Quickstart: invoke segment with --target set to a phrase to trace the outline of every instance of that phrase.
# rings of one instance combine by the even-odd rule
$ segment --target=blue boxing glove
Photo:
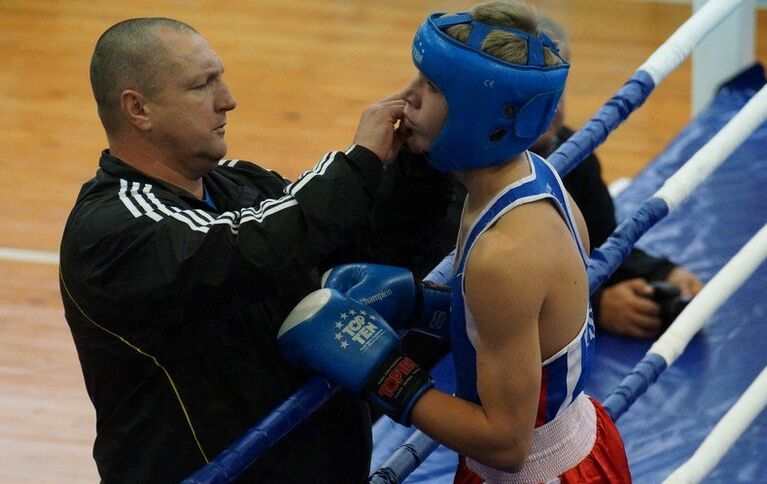
[[[399,349],[399,340],[396,334],[376,312],[332,289],[320,289],[306,296],[287,317],[278,332],[277,341],[278,350],[287,361],[297,366],[318,372],[346,389],[363,393],[371,403],[378,406],[393,419],[404,425],[410,425],[410,413],[417,400],[434,385],[430,376],[409,358],[403,355]]]
[[[450,305],[450,288],[433,283],[417,281],[409,270],[399,267],[365,263],[341,265],[327,271],[322,277],[322,287],[332,288],[353,299],[372,308],[397,330],[405,329],[423,332],[445,340],[449,340],[449,327],[448,320]]]

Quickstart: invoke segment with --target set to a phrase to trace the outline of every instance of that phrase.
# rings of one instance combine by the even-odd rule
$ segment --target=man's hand
[[[401,98],[401,94],[397,93],[371,105],[363,111],[354,139],[353,143],[364,147],[374,152],[382,161],[386,165],[394,160],[410,134],[404,124],[399,122],[402,118],[406,101]]]
[[[661,328],[660,307],[656,302],[651,299],[653,291],[652,287],[643,278],[634,278],[605,288],[602,292],[598,318],[601,327],[615,334],[637,338],[648,339],[657,336]]]
[[[681,267],[677,266],[669,273],[665,280],[677,287],[685,296],[693,297],[699,293],[703,287],[703,283],[693,274]]]

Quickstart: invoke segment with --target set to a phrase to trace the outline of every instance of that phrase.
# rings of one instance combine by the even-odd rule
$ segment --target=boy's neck
[[[478,168],[469,170],[454,172],[455,178],[467,189],[467,204],[466,209],[470,212],[481,210],[500,192],[509,185],[531,174],[531,170],[526,153],[523,152],[502,165],[485,168]]]

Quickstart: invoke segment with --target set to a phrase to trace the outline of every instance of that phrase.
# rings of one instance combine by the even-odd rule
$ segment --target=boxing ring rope
[[[642,105],[656,87],[687,58],[694,48],[720,23],[736,10],[745,0],[709,0],[706,4],[677,29],[637,70],[632,76],[598,112],[577,132],[548,157],[549,161],[563,178],[583,160],[607,139],[608,135],[622,123],[635,110]]]
[[[615,95],[576,133],[548,158],[563,177],[605,140],[610,133],[649,97],[655,87],[689,55],[692,50],[713,28],[735,10],[744,0],[711,0],[692,16],[658,49],[647,60]],[[183,481],[187,484],[230,482],[238,477],[256,459],[331,398],[338,388],[324,378],[317,376],[312,378],[263,420],[249,430],[221,454]],[[645,218],[651,221],[641,233],[622,222],[614,234],[625,240],[636,239],[670,210],[664,201],[658,200],[638,213],[630,219],[639,223]],[[410,439],[394,453],[387,463],[400,454],[413,463],[403,478],[408,475],[437,445],[424,435],[412,443]],[[634,243],[623,250],[610,246],[601,268],[606,269],[608,261],[617,263],[601,280],[606,279],[620,264]],[[388,471],[383,468],[371,476],[371,482],[395,482],[397,481],[375,481],[377,475],[388,475]],[[427,453],[415,455],[415,451],[422,451]],[[590,291],[594,287],[590,279]]]
[[[640,236],[651,226],[675,208],[743,143],[767,118],[767,87],[763,87],[751,99],[717,134],[690,158],[675,174],[668,178],[661,188],[652,196],[630,217],[621,222],[615,231],[601,247],[592,252],[589,270],[592,265],[597,266],[593,275],[590,271],[590,293],[599,287],[612,273],[627,255]]]
[[[251,428],[213,460],[182,481],[183,484],[222,484],[232,482],[243,473],[252,462],[324,404],[334,395],[341,389],[321,376],[313,376],[297,391],[255,426]]]
[[[689,304],[666,331],[651,347],[645,356],[634,368],[607,396],[603,402],[605,409],[615,421],[636,401],[667,367],[675,362],[695,335],[700,331],[706,321],[730,295],[738,289],[767,257],[767,224],[725,265],[725,266],[703,289]],[[767,88],[763,88],[760,93],[764,92],[767,100]]]
[[[690,459],[672,473],[662,482],[670,484],[695,483],[699,482],[711,472],[725,454],[759,414],[763,411],[767,403],[767,366],[754,381],[733,406],[717,424]]]
[[[707,287],[694,299],[677,320],[683,324],[674,324],[650,349],[648,353],[629,375],[605,398],[604,406],[613,419],[617,420],[625,411],[667,367],[675,361],[704,322],[730,293],[746,279],[738,274],[728,273],[722,284],[726,291],[711,294]],[[767,119],[767,87],[763,87],[730,121],[656,192],[648,201],[659,200],[667,203],[669,211],[675,207],[753,132]],[[597,264],[604,265],[620,248],[606,247],[628,221],[624,221],[610,238],[598,251]],[[742,262],[734,258],[731,262],[737,262],[739,270],[747,277],[757,268],[746,266],[752,259]],[[692,322],[686,323],[682,316],[689,310],[692,316],[685,316]],[[708,285],[719,279],[719,273]],[[595,282],[590,279],[590,286]]]

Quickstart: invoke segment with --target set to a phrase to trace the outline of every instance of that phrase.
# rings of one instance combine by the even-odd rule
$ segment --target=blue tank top
[[[508,186],[485,207],[469,231],[462,245],[458,249],[452,283],[451,306],[451,340],[456,376],[456,396],[481,405],[477,388],[476,355],[477,329],[469,307],[465,300],[464,273],[465,264],[478,237],[497,222],[506,213],[519,205],[549,198],[557,208],[578,247],[583,262],[586,267],[588,258],[579,235],[573,214],[566,197],[563,185],[557,173],[544,159],[527,151],[526,157],[531,169],[531,174]],[[592,310],[589,303],[584,322],[578,335],[566,346],[542,363],[542,378],[536,428],[554,419],[581,393],[589,374],[594,348],[594,326]]]

